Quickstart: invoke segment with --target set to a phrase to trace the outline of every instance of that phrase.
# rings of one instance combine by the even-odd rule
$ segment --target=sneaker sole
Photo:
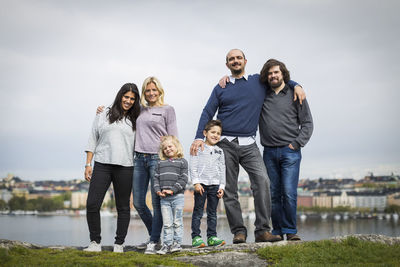
[[[201,248],[205,247],[205,243],[200,244],[202,245],[196,246],[191,246],[194,248]]]
[[[209,245],[207,246],[215,247],[219,247],[225,245],[226,243],[224,240],[221,244],[215,245]]]

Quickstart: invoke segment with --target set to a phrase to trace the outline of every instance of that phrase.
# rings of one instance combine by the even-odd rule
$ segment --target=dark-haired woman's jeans
[[[116,205],[118,215],[117,220],[117,227],[115,240],[115,244],[123,244],[126,236],[130,220],[130,207],[129,205],[132,182],[133,167],[126,167],[118,165],[108,164],[104,164],[97,162],[95,162],[91,180],[90,183],[86,207],[87,211],[87,219],[90,235],[90,240],[99,243],[101,242],[101,234],[100,211],[106,192],[112,181],[113,185]]]
[[[299,173],[301,158],[301,149],[293,150],[286,146],[280,147],[264,147],[263,157],[270,181],[270,186],[272,205],[272,213],[271,215],[273,227],[272,233],[276,235],[289,234],[296,234],[297,232],[296,214],[297,206],[297,190],[299,178]]]
[[[160,204],[160,197],[155,194],[153,186],[155,170],[159,157],[157,154],[147,154],[135,152],[133,183],[133,202],[134,206],[145,225],[150,236],[150,241],[157,243],[160,238],[163,223]],[[153,211],[153,216],[146,204],[146,196],[149,184],[150,181],[151,187],[151,191]]]

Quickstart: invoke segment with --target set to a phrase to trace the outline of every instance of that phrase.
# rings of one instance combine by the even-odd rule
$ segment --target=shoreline
[[[315,219],[319,218],[323,220],[328,219],[340,220],[357,219],[376,219],[381,220],[385,219],[388,220],[392,219],[396,221],[400,218],[399,214],[395,212],[394,213],[376,212],[344,212],[328,211],[324,212],[306,211],[297,211],[297,217],[303,221],[309,218],[311,219]],[[17,211],[0,211],[0,215],[17,216],[23,215],[46,216],[86,216],[86,210],[61,210],[45,212],[33,211],[15,210]],[[109,210],[100,210],[100,217],[117,217],[117,212]],[[248,212],[243,214],[243,218],[251,219],[255,219],[255,215],[254,212]],[[139,214],[135,211],[131,211],[131,218],[139,218]],[[192,213],[188,212],[183,214],[183,217],[191,217]],[[218,218],[225,217],[227,216],[222,213],[218,214]],[[205,213],[202,217],[206,217]]]

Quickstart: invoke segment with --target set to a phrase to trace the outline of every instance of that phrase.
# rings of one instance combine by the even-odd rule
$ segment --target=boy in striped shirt
[[[206,139],[203,152],[200,147],[196,156],[190,156],[190,174],[194,187],[194,204],[191,229],[192,229],[192,247],[204,247],[205,244],[200,235],[200,224],[206,200],[207,200],[207,242],[208,246],[221,246],[225,244],[225,241],[217,237],[216,229],[217,221],[217,208],[219,200],[224,195],[225,183],[225,162],[223,150],[216,145],[220,140],[222,129],[222,123],[218,120],[212,120],[207,123],[203,132]]]

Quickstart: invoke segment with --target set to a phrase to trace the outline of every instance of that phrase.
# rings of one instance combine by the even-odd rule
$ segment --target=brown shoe
[[[286,234],[287,241],[300,241],[301,239],[298,235],[294,234]]]
[[[233,244],[246,243],[246,235],[242,233],[236,233],[234,236],[233,240]]]
[[[262,234],[256,236],[255,242],[272,242],[281,241],[282,239],[280,235],[274,235],[267,231]]]

